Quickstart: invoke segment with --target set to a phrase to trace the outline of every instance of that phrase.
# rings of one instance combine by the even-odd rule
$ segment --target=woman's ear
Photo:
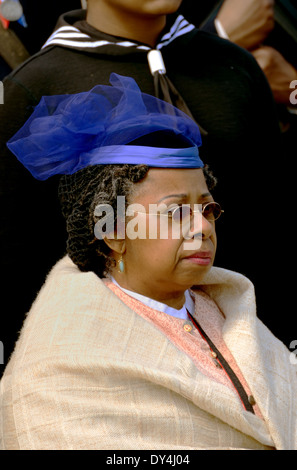
[[[105,236],[104,241],[109,248],[115,253],[119,254],[123,254],[125,252],[126,248],[126,243],[125,239],[110,238],[106,237]]]

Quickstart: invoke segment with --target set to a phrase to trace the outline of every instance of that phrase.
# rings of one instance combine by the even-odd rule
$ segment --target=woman
[[[289,361],[288,350],[257,320],[253,286],[246,278],[236,273],[212,267],[216,248],[215,220],[221,215],[221,209],[209,193],[215,181],[199,158],[200,135],[197,125],[181,112],[152,97],[142,94],[132,79],[112,75],[112,87],[96,87],[90,93],[43,99],[25,126],[7,145],[36,178],[45,179],[55,174],[61,174],[60,197],[68,233],[67,255],[53,268],[29,313],[13,355],[1,383],[2,449],[296,449],[296,373]],[[166,220],[166,237],[161,228],[161,220]],[[157,236],[152,236],[152,226],[157,228]],[[124,208],[118,209],[124,199]]]

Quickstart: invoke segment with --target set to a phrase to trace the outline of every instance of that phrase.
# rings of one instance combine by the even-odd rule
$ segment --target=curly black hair
[[[67,244],[67,252],[69,256],[82,272],[92,271],[100,277],[104,277],[116,262],[110,255],[110,249],[104,241],[97,238],[94,233],[94,226],[98,219],[94,214],[96,206],[100,204],[107,204],[113,208],[115,216],[115,225],[117,220],[117,196],[124,196],[126,207],[131,199],[135,183],[139,182],[144,179],[150,168],[145,165],[94,165],[81,170],[72,175],[65,175],[61,177],[59,185],[59,196],[63,215],[66,220],[66,227],[68,235]],[[210,191],[215,187],[217,181],[207,166],[204,166],[204,173],[208,187]]]

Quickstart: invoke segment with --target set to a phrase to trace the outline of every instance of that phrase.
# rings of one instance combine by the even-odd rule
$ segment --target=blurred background
[[[10,71],[36,52],[38,52],[55,27],[58,18],[62,13],[76,9],[80,9],[82,4],[81,0],[51,0],[46,7],[46,3],[39,0],[18,0],[23,9],[23,21],[10,21],[8,25],[4,17],[1,18],[0,27],[0,80],[6,76]]]

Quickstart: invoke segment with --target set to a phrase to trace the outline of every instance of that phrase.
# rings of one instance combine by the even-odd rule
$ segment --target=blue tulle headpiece
[[[91,91],[70,95],[47,96],[42,98],[29,119],[6,145],[37,180],[44,180],[56,174],[72,174],[85,167],[98,164],[145,164],[152,167],[185,168],[202,168],[203,164],[199,157],[198,148],[201,144],[200,132],[196,123],[184,113],[168,103],[141,92],[134,79],[112,73],[110,77],[111,86],[96,85]],[[139,139],[145,136],[149,139],[153,135],[164,131],[164,139],[161,146],[150,145],[149,140],[139,146]],[[185,144],[180,148],[167,148],[167,133],[182,137]]]

